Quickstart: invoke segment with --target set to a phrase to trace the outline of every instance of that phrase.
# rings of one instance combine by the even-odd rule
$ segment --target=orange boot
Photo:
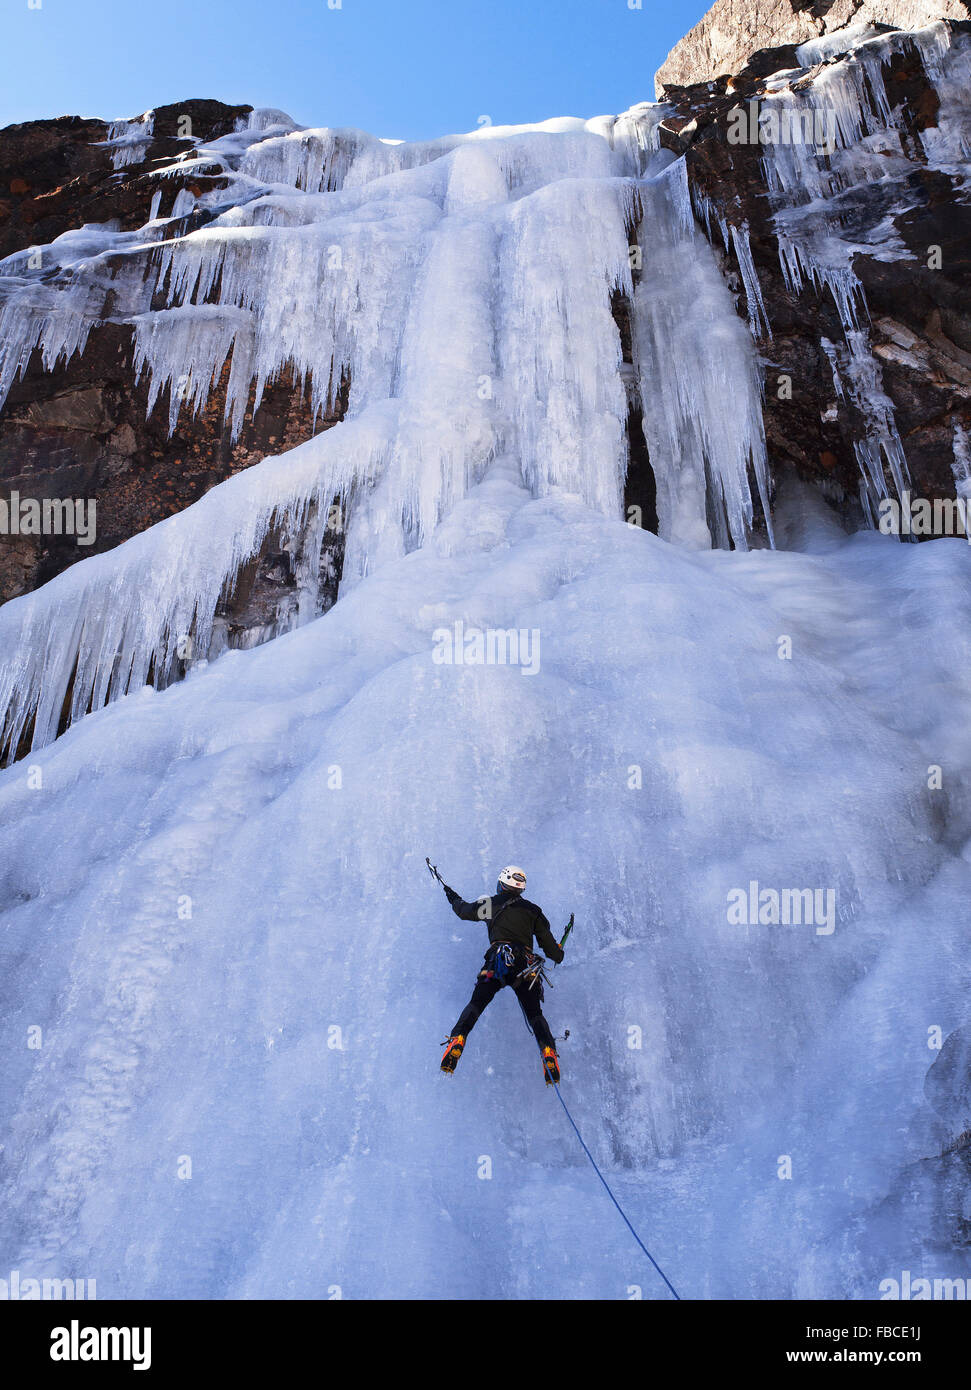
[[[560,1080],[560,1073],[557,1055],[553,1047],[547,1046],[542,1049],[542,1055],[546,1085],[558,1084]]]
[[[447,1075],[453,1074],[465,1045],[465,1037],[461,1034],[448,1039],[446,1050],[441,1062],[441,1071]]]

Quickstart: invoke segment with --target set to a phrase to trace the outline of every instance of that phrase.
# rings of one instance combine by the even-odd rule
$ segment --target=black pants
[[[489,975],[493,952],[487,953],[485,969],[478,978],[471,998],[452,1031],[452,1036],[462,1035],[467,1037],[484,1009],[507,983]],[[554,1038],[542,1011],[542,985],[539,981],[532,987],[525,981],[511,984],[524,1010],[528,1022],[541,1049],[547,1046],[554,1047]],[[517,970],[520,965],[517,952]]]

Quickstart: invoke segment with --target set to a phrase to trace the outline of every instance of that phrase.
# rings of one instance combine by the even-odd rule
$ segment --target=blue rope
[[[640,1247],[672,1293],[676,1300],[681,1301],[679,1295],[638,1235],[636,1231],[620,1205],[586,1145],[562,1097],[559,1085],[555,1084],[551,1087],[555,1092],[583,1149],[601,1182]],[[517,1002],[519,1002],[528,1031],[533,1032],[521,1000],[517,994]]]
[[[675,1299],[680,1301],[680,1296],[642,1241],[620,1205],[586,1145],[561,1095],[559,1085],[552,1085],[554,1090],[581,1145],[596,1173],[618,1211],[640,1247],[672,1293]]]

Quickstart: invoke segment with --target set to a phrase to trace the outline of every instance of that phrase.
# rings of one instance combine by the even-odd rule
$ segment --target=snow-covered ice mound
[[[0,774],[4,1102],[0,1250],[21,1276],[96,1277],[99,1296],[556,1298],[669,1297],[609,1203],[543,1080],[536,1047],[507,993],[482,1016],[453,1082],[438,1076],[439,1046],[468,996],[485,942],[484,927],[458,923],[423,867],[428,853],[465,897],[491,890],[499,865],[519,861],[557,933],[573,910],[578,924],[545,1011],[563,1043],[563,1096],[638,1229],[684,1297],[875,1297],[878,1280],[926,1261],[957,1277],[968,1259],[933,1246],[924,1217],[933,1184],[891,1224],[878,1216],[939,1145],[939,1123],[923,1096],[930,1027],[948,1032],[967,1018],[966,932],[971,624],[971,556],[963,540],[908,546],[872,533],[844,539],[798,494],[779,500],[778,523],[802,551],[692,552],[606,518],[567,493],[532,499],[501,459],[421,548],[365,579],[322,618],[255,651],[229,653],[161,694],[144,689],[80,721],[56,743]],[[730,921],[730,894],[819,888],[834,914],[791,926]],[[524,629],[535,666],[442,662],[442,629]]]

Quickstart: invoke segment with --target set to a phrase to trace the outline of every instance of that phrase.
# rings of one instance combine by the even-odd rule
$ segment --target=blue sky
[[[381,136],[413,139],[472,129],[487,115],[495,124],[531,122],[558,115],[588,116],[619,111],[638,101],[653,99],[653,73],[671,47],[706,12],[707,0],[641,0],[642,9],[631,9],[628,0],[343,0],[330,9],[327,0],[13,0],[2,0],[4,75],[0,95],[0,125],[63,114],[116,118],[196,96],[282,108],[302,125],[354,125]]]

